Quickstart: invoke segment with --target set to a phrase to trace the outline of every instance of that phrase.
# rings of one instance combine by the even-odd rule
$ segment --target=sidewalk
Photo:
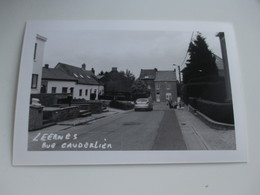
[[[128,112],[123,110],[112,108],[108,108],[108,111],[100,113],[101,114],[92,114],[91,116],[79,118],[72,119],[56,123],[58,125],[75,126],[85,124],[94,121],[98,119],[104,118],[112,115],[121,113]]]
[[[236,148],[235,139],[235,130],[216,130],[211,128],[204,123],[198,118],[190,112],[188,111],[188,107],[183,108],[185,109],[175,109],[175,112],[179,122],[183,135],[188,150],[233,150]]]

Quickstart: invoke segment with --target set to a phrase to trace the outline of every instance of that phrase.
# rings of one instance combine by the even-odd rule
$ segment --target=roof
[[[78,84],[98,85],[100,85],[100,84],[97,80],[96,76],[94,75],[92,71],[88,70],[85,70],[85,69],[70,65],[61,63],[58,63],[55,68],[56,69],[58,69],[64,72],[71,77],[72,77],[77,80]]]
[[[154,80],[156,75],[156,70],[154,69],[141,69],[141,70],[140,74],[139,79],[150,79]]]
[[[156,75],[155,81],[176,81],[176,75],[175,71],[158,71],[157,70]]]
[[[42,79],[47,80],[56,80],[69,81],[73,81],[77,82],[77,80],[73,77],[62,71],[58,69],[53,68],[49,68],[43,67],[42,70]]]

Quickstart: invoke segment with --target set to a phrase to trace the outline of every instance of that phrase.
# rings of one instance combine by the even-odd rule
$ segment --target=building
[[[103,94],[104,90],[103,85],[99,82],[95,76],[92,71],[86,70],[86,66],[84,63],[81,68],[66,64],[58,63],[55,68],[50,68],[46,64],[42,69],[42,87],[41,92],[51,94],[70,94],[75,99],[98,100],[98,95]]]
[[[148,88],[151,92],[151,96],[154,101],[159,102],[164,102],[169,100],[176,101],[177,101],[177,85],[176,72],[174,71],[159,71],[156,69],[141,69],[141,70],[139,78],[140,79],[145,82]]]
[[[177,81],[175,71],[157,71],[156,74],[155,81],[154,79],[155,86],[156,102],[162,102],[172,100],[173,102],[177,102]]]
[[[151,92],[151,96],[154,101],[156,100],[155,86],[155,82],[154,82],[156,75],[157,69],[141,69],[140,75],[139,78],[140,79],[146,83],[147,87]]]
[[[47,38],[37,34],[34,46],[33,62],[33,66],[31,84],[31,94],[39,94],[41,89],[42,70],[42,69],[44,62],[43,63],[44,55],[44,51],[45,43],[47,40]]]

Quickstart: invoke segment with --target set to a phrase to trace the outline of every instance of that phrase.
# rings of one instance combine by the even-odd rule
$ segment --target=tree
[[[128,69],[126,72],[122,71],[117,71],[116,69],[108,73],[106,72],[102,78],[101,77],[101,81],[104,83],[105,91],[105,95],[113,96],[114,98],[117,97],[124,98],[128,99],[131,98],[131,87],[135,79],[134,75]]]
[[[216,60],[211,50],[210,51],[204,37],[199,33],[194,41],[190,43],[188,51],[190,58],[186,64],[186,68],[184,68],[182,72],[183,74],[183,82],[186,83],[190,82],[203,77],[206,78],[210,76],[217,76],[218,74],[218,70],[216,64]]]
[[[133,84],[135,80],[135,76],[134,75],[131,71],[127,69],[125,73],[125,75],[127,82],[126,80],[127,84],[126,84],[128,88],[132,88],[131,87]]]
[[[127,79],[131,80],[129,81],[134,81],[135,80],[135,76],[134,75],[130,70],[126,69],[125,75]]]
[[[102,75],[100,76],[104,75],[104,71],[102,69],[101,72],[97,75]]]
[[[133,84],[131,88],[132,93],[134,98],[149,97],[150,95],[150,91],[147,86],[145,82],[139,79],[137,79]]]

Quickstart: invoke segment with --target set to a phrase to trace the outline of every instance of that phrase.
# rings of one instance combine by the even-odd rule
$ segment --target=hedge
[[[115,108],[121,109],[124,110],[129,110],[134,108],[134,105],[130,102],[124,102],[120,101],[112,100],[109,105],[110,107]]]
[[[203,99],[216,102],[225,102],[226,96],[225,82],[201,82],[199,83],[191,83],[183,85],[182,90],[182,98],[185,104],[189,104],[189,97],[194,97]]]
[[[233,106],[232,103],[222,103],[214,102],[206,100],[201,99],[197,99],[196,102],[197,110],[199,111],[211,119],[215,121],[223,123],[234,124]]]

